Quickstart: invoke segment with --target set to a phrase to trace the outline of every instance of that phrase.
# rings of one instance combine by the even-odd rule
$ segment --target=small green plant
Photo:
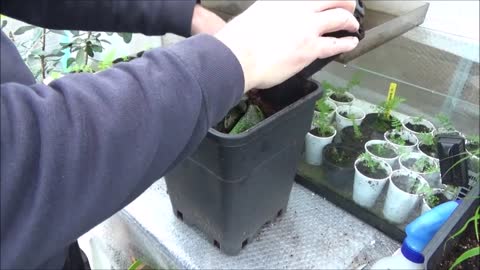
[[[395,129],[393,130],[400,131],[402,130],[402,124],[400,120],[396,118],[393,118],[392,121],[392,127]]]
[[[384,101],[377,106],[376,110],[379,115],[380,120],[388,121],[392,118],[391,117],[390,113],[396,109],[400,104],[406,101],[407,100],[401,97],[395,96],[394,98]]]
[[[465,232],[469,225],[473,224],[475,232],[476,240],[480,241],[479,223],[480,219],[480,207],[477,207],[477,208],[474,215],[465,222],[461,229],[460,229],[450,237],[449,237],[448,241],[453,239],[459,236],[463,233]],[[452,270],[463,262],[471,258],[478,256],[480,256],[480,247],[477,246],[469,249],[459,256],[455,261],[450,267],[449,270]]]
[[[449,118],[446,114],[440,113],[436,115],[436,119],[438,123],[439,127],[448,132],[454,131],[456,130]]]
[[[420,133],[419,136],[419,138],[423,145],[430,146],[432,146],[436,144],[435,136],[433,134],[429,133]]]
[[[354,115],[350,114],[349,117],[350,115],[349,119],[351,120],[353,128],[354,133],[354,137],[357,139],[363,138],[362,137],[363,135],[359,126],[355,120],[356,120]]]
[[[324,97],[316,101],[315,106],[315,110],[320,113],[324,114],[328,114],[332,112],[334,109],[327,103],[326,102],[326,98]]]
[[[380,163],[373,158],[373,156],[365,152],[366,153],[364,153],[360,155],[360,159],[362,160],[362,164],[369,169],[370,173],[375,173],[380,167]]]
[[[471,136],[467,136],[467,140],[469,144],[474,145],[478,147],[480,146],[480,136],[478,135],[469,135]]]
[[[341,163],[348,158],[345,153],[338,151],[336,147],[333,147],[332,150],[332,158],[338,162],[339,163]]]
[[[317,134],[323,137],[329,137],[333,135],[334,134],[333,130],[334,130],[330,123],[329,122],[325,114],[320,114],[319,116],[315,118],[314,125],[316,126]]]
[[[412,164],[412,169],[418,172],[423,173],[431,173],[438,172],[439,170],[438,166],[427,157],[422,157],[418,159],[417,159],[413,165]]]
[[[417,192],[417,193],[424,197],[427,204],[429,206],[432,208],[436,206],[440,203],[440,199],[436,196],[435,197],[436,194],[432,188],[427,185],[423,185],[422,188],[421,186]]]
[[[372,146],[375,153],[380,156],[384,156],[386,153],[387,149],[385,145],[385,144],[378,143],[380,144],[375,144]]]
[[[336,86],[326,81],[323,81],[322,84],[323,88],[333,92],[334,93],[339,96],[344,96],[346,92],[348,92],[356,86],[360,85],[360,75],[359,73],[355,73],[345,87]]]

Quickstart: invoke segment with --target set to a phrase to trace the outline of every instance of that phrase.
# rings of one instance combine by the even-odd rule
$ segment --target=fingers
[[[343,0],[339,1],[308,1],[315,5],[313,9],[317,12],[327,11],[325,10],[333,9],[337,8],[344,9],[352,13],[355,11],[356,3],[356,1],[348,1]]]
[[[346,30],[350,32],[356,32],[359,27],[359,23],[353,15],[353,14],[348,11],[344,9],[338,8],[331,9],[320,13],[315,13],[316,26],[318,30],[318,34],[321,35],[342,30]]]
[[[358,38],[354,37],[332,38],[334,37],[319,37],[318,44],[316,51],[316,58],[325,58],[346,52],[353,50],[357,46],[359,42]]]

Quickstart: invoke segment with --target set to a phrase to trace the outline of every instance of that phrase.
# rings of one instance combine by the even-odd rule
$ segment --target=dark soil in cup
[[[376,156],[384,158],[394,158],[398,155],[397,154],[393,148],[387,144],[378,144],[374,145],[371,145],[367,146],[367,148],[370,152]]]
[[[388,175],[387,170],[386,170],[383,168],[378,168],[373,172],[366,166],[362,163],[364,162],[359,162],[357,165],[357,169],[364,175],[371,178],[376,179],[383,179],[387,177],[388,177]]]
[[[338,94],[334,93],[330,95],[330,98],[336,101],[341,102],[351,102],[353,99],[350,97],[346,95]]]
[[[458,257],[468,250],[474,248],[479,247],[480,243],[476,238],[475,234],[474,225],[472,221],[461,235],[457,236],[459,240],[457,244],[453,246],[452,250],[448,254],[444,254],[443,260],[439,264],[436,269],[439,270],[448,270],[454,263]],[[467,270],[480,269],[480,261],[478,256],[475,256],[463,262],[463,263],[453,269],[457,270]]]
[[[310,129],[309,133],[317,137],[324,137],[324,138],[332,136],[334,133],[333,129],[329,129],[324,132],[319,132],[319,129],[317,128],[315,128],[311,130]]]
[[[396,142],[394,141],[400,139],[403,137],[399,134],[394,133],[389,135],[389,139],[394,143]],[[408,140],[402,140],[406,143],[403,145],[407,146],[411,146],[415,144]]]
[[[405,126],[409,129],[416,132],[421,133],[428,133],[432,131],[432,129],[422,124],[419,124],[407,123]]]
[[[349,126],[344,128],[340,131],[340,137],[342,144],[354,147],[363,149],[366,142],[368,142],[370,138],[369,133],[369,132],[359,127],[361,134],[361,136],[357,137],[355,135],[353,126]]]
[[[427,155],[434,158],[438,158],[438,156],[437,149],[435,145],[427,145],[421,144],[419,147],[422,152]]]
[[[377,139],[383,139],[383,135],[386,131],[391,130],[394,128],[392,121],[397,118],[395,118],[391,116],[387,118],[381,116],[380,114],[376,113],[371,113],[366,115],[365,119],[362,121],[361,126],[362,126],[367,129],[372,129],[372,131],[377,132],[381,135],[377,137],[380,137]]]
[[[355,161],[357,158],[359,153],[352,149],[342,147],[338,147],[337,146],[333,147],[327,147],[327,148],[324,154],[325,159],[329,162],[332,163],[337,166],[345,168],[353,168]]]
[[[416,194],[418,189],[421,182],[417,179],[414,179],[408,176],[404,175],[399,175],[401,176],[392,177],[392,181],[395,185],[397,187],[403,191],[406,192],[410,194]],[[415,181],[413,185],[409,184],[413,181]]]
[[[339,114],[344,117],[347,118],[349,118],[350,115],[353,116],[354,119],[358,119],[360,118],[356,116],[358,115],[353,114],[353,113],[349,115],[348,112],[340,112]]]

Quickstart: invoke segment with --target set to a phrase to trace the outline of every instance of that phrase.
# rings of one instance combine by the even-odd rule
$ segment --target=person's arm
[[[73,74],[54,81],[49,86],[41,84],[27,86],[14,83],[1,84],[1,269],[30,268],[40,265],[45,258],[57,253],[84,233],[126,205],[163,175],[167,169],[193,151],[206,134],[209,127],[215,125],[239,101],[244,89],[244,80],[242,68],[234,54],[216,38],[206,35],[200,35],[178,43],[167,49],[156,49],[146,52],[143,57],[128,63],[121,63],[108,70],[95,74]]]
[[[31,24],[51,29],[120,32],[142,33],[148,35],[162,35],[169,32],[184,36],[190,36],[192,25],[192,16],[196,0],[81,0],[2,0],[0,13]]]

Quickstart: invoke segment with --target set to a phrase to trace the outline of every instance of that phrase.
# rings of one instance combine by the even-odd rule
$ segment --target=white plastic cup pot
[[[428,157],[433,159],[437,162],[439,163],[439,159],[437,158],[432,157],[428,155],[421,150],[421,146],[423,145],[420,141],[417,145],[417,151],[422,154]]]
[[[374,157],[372,157],[380,163],[381,168],[385,169],[387,173],[387,177],[380,179],[376,179],[368,177],[358,170],[358,165],[362,160],[361,158],[357,159],[354,165],[355,169],[354,181],[353,192],[353,198],[354,202],[363,207],[368,208],[373,207],[375,203],[382,191],[392,172],[392,168],[388,163]]]
[[[347,117],[342,116],[341,113],[346,113],[349,115],[353,114],[355,119],[353,121],[359,126],[362,122],[366,115],[364,111],[360,108],[355,106],[350,106],[345,105],[337,107],[336,114],[336,123],[337,131],[341,131],[344,128],[353,125],[352,120]]]
[[[413,194],[403,190],[396,185],[394,180],[401,178],[408,182],[404,183],[406,188],[411,188],[414,183],[412,179],[419,181],[419,188],[423,186],[428,186],[428,184],[424,178],[415,172],[402,169],[400,170],[393,171],[389,179],[388,188],[383,210],[384,217],[391,222],[396,224],[400,224],[404,223],[410,214],[418,204],[421,198],[420,194]]]
[[[330,97],[335,93],[333,91],[329,90],[326,91],[328,94],[329,92],[328,96],[327,100],[328,100],[336,104],[337,106],[352,105],[354,100],[355,100],[355,96],[351,93],[350,92],[346,92],[343,94],[351,99],[351,101],[347,102],[345,102],[337,101]]]
[[[386,141],[382,140],[371,140],[367,142],[364,147],[366,152],[375,157],[388,163],[392,168],[393,169],[397,167],[398,159],[398,154],[397,149],[390,144]],[[379,156],[373,153],[368,148],[374,145],[384,145],[388,147],[391,147],[396,154],[396,156],[392,158],[387,158]]]
[[[417,145],[419,141],[417,137],[411,133],[405,130],[398,131],[394,130],[389,130],[384,133],[384,139],[389,143],[399,150],[399,152],[411,152],[415,150]],[[399,134],[402,139],[406,141],[408,141],[413,145],[400,145],[395,143],[389,139],[389,138],[391,134]]]
[[[417,173],[425,179],[428,183],[430,187],[434,188],[438,188],[442,186],[441,181],[440,171],[439,164],[436,160],[422,153],[416,152],[412,152],[403,154],[399,157],[399,161],[400,169],[408,170]],[[415,161],[421,159],[422,157],[426,157],[428,161],[431,165],[435,166],[439,169],[437,171],[428,173],[416,171],[410,167],[412,165],[406,164],[408,160],[412,159]]]
[[[421,132],[417,132],[408,128],[406,125],[410,123],[411,124],[423,125],[431,130],[429,133],[434,134],[436,129],[435,128],[434,124],[427,120],[422,118],[419,122],[415,122],[415,118],[413,117],[408,117],[404,119],[403,118],[402,124],[403,128],[409,132],[413,134],[418,138],[422,133]]]
[[[327,120],[330,123],[332,123],[334,118],[337,107],[337,105],[333,102],[332,101],[327,99],[325,102],[329,107],[333,109],[332,112],[328,113],[327,117],[326,115]],[[320,112],[314,110],[314,114],[312,124],[312,128],[315,127],[315,119],[319,118]]]
[[[317,166],[322,164],[323,160],[323,148],[327,145],[331,143],[336,134],[336,130],[332,127],[331,128],[333,135],[326,137],[322,137],[316,136],[308,132],[305,139],[305,160],[308,164]]]

